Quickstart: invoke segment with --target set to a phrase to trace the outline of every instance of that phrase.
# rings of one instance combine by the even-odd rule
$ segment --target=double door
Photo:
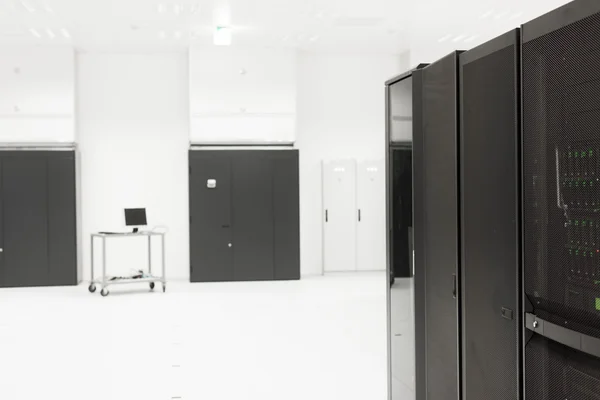
[[[385,270],[385,177],[383,161],[379,160],[357,162],[351,158],[347,160],[325,161],[322,166],[323,176],[323,232],[324,272],[340,272]]]
[[[190,234],[191,280],[195,282],[281,280],[299,278],[299,196],[298,151],[291,150],[191,150],[190,155]]]
[[[77,284],[75,166],[75,151],[0,151],[0,287],[15,287],[65,285]]]

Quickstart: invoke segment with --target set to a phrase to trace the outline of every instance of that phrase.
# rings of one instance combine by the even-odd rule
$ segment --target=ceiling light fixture
[[[175,15],[179,15],[182,11],[183,10],[183,6],[176,4],[175,4],[173,8],[173,11]]]
[[[30,28],[29,31],[32,35],[38,38],[41,38],[42,36],[36,29],[32,28]]]
[[[21,5],[29,12],[31,13],[35,13],[36,9],[27,1],[23,0],[20,0]]]
[[[166,7],[165,4],[161,3],[157,5],[157,12],[162,14],[163,13],[166,11]]]
[[[458,42],[462,40],[466,37],[468,36],[465,34],[461,34],[457,36],[451,41],[456,42]]]
[[[56,35],[51,29],[47,29],[46,32],[51,39],[53,39],[57,36]]]
[[[62,28],[60,31],[63,36],[68,39],[72,37],[71,36],[69,32],[66,28]]]
[[[438,39],[438,42],[441,43],[446,41],[450,39],[453,36],[450,34],[448,34]]]
[[[231,45],[232,39],[232,33],[231,28],[227,27],[219,26],[217,26],[215,30],[214,37],[214,44],[218,46],[227,46]]]
[[[477,40],[478,35],[473,35],[469,37],[464,40],[465,43],[473,42],[476,38]]]
[[[513,20],[521,17],[522,15],[523,17],[523,12],[521,11],[519,12],[517,12],[510,16],[510,19]]]
[[[497,20],[498,20],[503,18],[507,16],[509,12],[508,11],[504,11],[504,12],[499,13],[493,18]]]
[[[493,15],[494,11],[493,9],[492,9],[480,15],[480,18],[483,19],[489,18],[489,17]]]

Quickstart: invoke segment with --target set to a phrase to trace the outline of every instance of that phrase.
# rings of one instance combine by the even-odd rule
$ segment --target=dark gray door
[[[518,159],[517,76],[518,32],[513,31],[461,55],[461,135],[462,261],[463,391],[465,399],[514,400],[519,399],[519,359],[518,355],[520,320],[518,308],[520,253],[518,243]]]
[[[269,151],[252,150],[254,151],[238,151],[232,159],[233,175],[232,183],[233,235],[234,277],[236,281],[270,280],[274,279],[274,259],[273,188],[273,168]]]
[[[300,279],[300,252],[299,243],[300,239],[299,222],[299,178],[298,151],[294,150],[272,152],[273,201],[274,233],[274,263],[275,267],[274,278],[278,280]]]
[[[3,260],[4,272],[1,283],[2,286],[11,287],[47,285],[49,276],[48,251],[48,198],[47,159],[45,155],[32,152],[10,152],[2,155],[2,212]]]
[[[47,176],[48,180],[48,279],[48,285],[72,285],[77,284],[77,258],[76,215],[75,152],[54,151],[56,152],[48,152]]]
[[[414,159],[420,160],[422,170],[418,175],[422,180],[418,193],[423,196],[420,200],[415,197],[415,204],[422,201],[423,213],[422,229],[420,238],[424,244],[425,290],[426,364],[427,400],[450,400],[459,398],[458,373],[459,354],[458,341],[458,274],[459,256],[457,154],[458,125],[457,120],[457,54],[454,53],[424,68],[422,75],[422,132],[423,138],[420,148],[415,147],[414,152],[424,152]]]
[[[189,155],[190,159],[190,236],[191,282],[230,281],[234,280],[232,240],[231,199],[231,164],[229,152],[215,152],[191,151]]]

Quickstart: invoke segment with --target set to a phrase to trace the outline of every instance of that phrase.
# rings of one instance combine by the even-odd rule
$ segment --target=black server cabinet
[[[522,26],[522,76],[523,126],[522,155],[524,304],[526,333],[524,350],[525,384],[525,400],[581,400],[600,399],[600,198],[600,46],[600,2],[593,0],[581,0],[570,3]]]
[[[393,78],[385,82],[386,118],[386,228],[387,236],[386,240],[387,252],[386,260],[388,277],[386,298],[387,306],[388,368],[388,390],[390,400],[401,399],[405,394],[403,382],[409,383],[412,378],[401,366],[405,364],[406,357],[402,329],[407,328],[404,316],[407,305],[405,295],[410,288],[410,281],[396,278],[408,278],[412,276],[412,262],[413,244],[412,237],[413,215],[413,192],[412,141],[413,119],[412,108],[414,99],[412,79],[413,72],[426,66],[422,63],[414,69]]]
[[[78,283],[77,263],[75,151],[45,151],[7,150],[0,152],[0,249],[0,287],[20,287],[74,285]]]
[[[520,197],[519,191],[520,95],[520,43],[519,30],[514,30],[460,55],[460,122],[461,130],[460,141],[461,255],[462,391],[464,400],[518,400],[520,395],[520,350],[519,339],[522,326],[520,308],[520,228],[519,219]]]
[[[299,216],[299,185],[298,150],[191,150],[189,155],[190,169],[190,238],[191,282],[282,280],[300,279]]]
[[[413,74],[414,84],[420,84],[421,100],[414,107],[415,122],[413,143],[414,198],[415,288],[417,385],[416,390],[417,400],[438,400],[459,399],[460,394],[459,377],[459,265],[459,239],[458,128],[458,62],[459,52],[455,52]],[[421,338],[420,330],[425,331]]]

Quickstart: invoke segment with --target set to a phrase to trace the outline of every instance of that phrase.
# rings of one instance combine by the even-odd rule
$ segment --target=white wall
[[[0,66],[0,142],[20,143],[31,142],[75,142],[74,118],[75,100],[75,57],[73,48],[61,47],[43,48],[43,47],[6,47],[1,49]]]
[[[82,194],[85,280],[89,273],[89,234],[94,231],[124,230],[123,209],[129,207],[147,207],[149,225],[168,225],[166,261],[170,278],[189,278],[188,165],[189,126],[188,87],[188,55],[178,54],[150,55],[81,54],[77,57],[77,129],[82,161]],[[109,239],[107,251],[111,274],[127,273],[130,268],[145,267],[146,253],[144,239]]]
[[[336,159],[355,158],[359,160],[370,159],[383,159],[385,155],[385,114],[384,81],[408,69],[407,57],[363,55],[325,54],[300,52],[298,57],[297,146],[300,150],[301,220],[301,255],[303,275],[320,274],[322,263],[322,194],[320,160],[325,159]],[[385,231],[372,239],[385,241]],[[381,208],[385,207],[385,199],[381,198]]]
[[[190,88],[191,138],[192,142],[270,142],[283,141],[292,142],[295,138],[296,88],[296,52],[292,50],[244,49],[228,47],[203,47],[190,49]]]

